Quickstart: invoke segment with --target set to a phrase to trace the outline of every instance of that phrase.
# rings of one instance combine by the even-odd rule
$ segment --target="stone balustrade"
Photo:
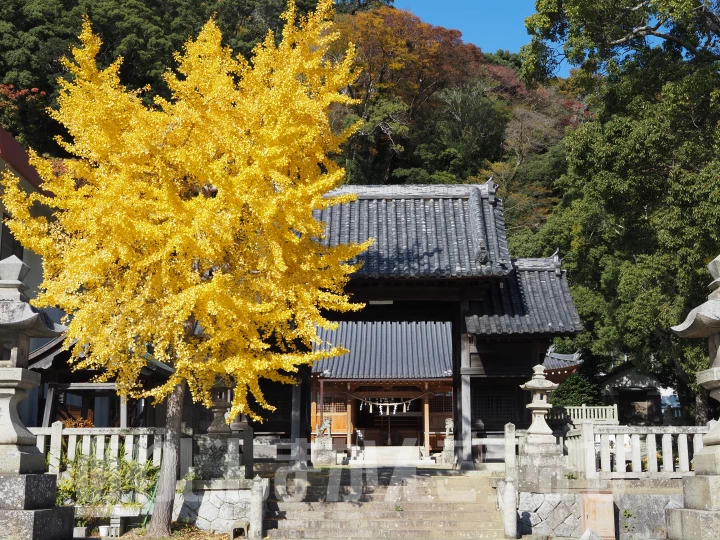
[[[37,446],[41,453],[49,457],[47,460],[49,473],[61,475],[61,464],[72,462],[80,455],[110,462],[118,462],[121,458],[127,461],[135,461],[142,465],[152,459],[152,464],[159,467],[162,457],[162,442],[165,435],[165,428],[64,428],[61,422],[56,422],[49,428],[29,428],[30,432],[37,437]]]
[[[580,406],[565,406],[553,407],[547,417],[549,421],[569,420],[573,424],[578,425],[586,421],[592,422],[595,424],[619,424],[618,415],[618,409],[617,405],[603,406],[592,406],[582,405]]]
[[[655,477],[678,478],[694,474],[691,467],[692,458],[703,446],[702,436],[708,432],[707,426],[635,426],[601,425],[585,422],[579,428],[569,431],[565,441],[570,469],[576,471],[579,477],[590,479],[650,478]]]

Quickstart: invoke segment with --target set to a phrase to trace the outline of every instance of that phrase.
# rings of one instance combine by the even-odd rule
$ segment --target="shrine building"
[[[268,387],[268,398],[288,402],[270,422],[256,427],[258,433],[271,426],[289,434],[314,437],[316,426],[329,417],[335,448],[350,449],[360,437],[379,446],[397,446],[415,441],[425,456],[442,449],[447,417],[454,420],[457,460],[464,461],[483,459],[472,439],[500,436],[507,421],[523,429],[531,420],[525,407],[529,396],[519,388],[532,374],[532,366],[542,363],[554,336],[573,336],[582,329],[559,258],[513,259],[508,251],[502,200],[496,196],[496,186],[490,181],[480,185],[345,186],[333,194],[356,193],[358,199],[317,213],[327,225],[326,244],[335,245],[375,238],[374,244],[359,257],[364,266],[352,277],[347,289],[354,301],[367,303],[360,312],[329,315],[339,323],[336,331],[320,331],[323,341],[348,348],[349,354],[318,361],[291,394],[280,387],[274,392]],[[291,420],[290,432],[283,421]]]

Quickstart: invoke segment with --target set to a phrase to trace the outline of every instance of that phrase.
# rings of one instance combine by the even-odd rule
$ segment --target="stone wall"
[[[269,489],[269,480],[257,477],[253,480],[243,480],[179,481],[175,497],[172,520],[183,521],[196,525],[201,530],[220,533],[228,533],[236,520],[247,519],[250,523],[249,533],[251,538],[262,538],[262,526],[265,514],[265,502]]]
[[[615,480],[591,485],[582,480],[566,482],[566,486],[548,489],[543,493],[523,491],[518,493],[518,534],[524,535],[546,536],[550,538],[578,538],[582,533],[582,522],[580,496],[581,491],[599,489],[612,491],[615,510],[615,522],[617,538],[621,540],[663,540],[667,538],[665,513],[667,509],[681,507],[683,500],[681,481],[677,479],[651,479],[635,480]],[[498,481],[497,489],[498,508],[502,509],[502,499],[505,485],[505,481]]]
[[[574,493],[537,493],[521,492],[519,496],[518,513],[518,532],[522,535],[542,535],[552,537],[578,537],[582,534],[581,525],[581,516],[579,495]]]

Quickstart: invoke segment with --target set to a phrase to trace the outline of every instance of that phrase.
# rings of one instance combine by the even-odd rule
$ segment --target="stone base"
[[[697,476],[683,478],[684,506],[689,509],[709,511],[720,511],[720,476],[699,475]]]
[[[51,508],[55,506],[56,480],[56,474],[29,474],[25,475],[9,474],[0,474],[0,510],[30,510]]]
[[[74,517],[74,507],[56,507],[55,508],[36,510],[0,510],[0,536],[6,540],[69,540],[73,539]]]
[[[45,472],[45,457],[35,446],[15,445],[6,445],[0,445],[0,474],[41,474]]]
[[[669,540],[717,540],[720,536],[720,511],[710,511],[686,509],[669,509],[666,514],[668,537]]]
[[[245,468],[241,465],[240,446],[240,440],[237,435],[228,433],[216,433],[205,435],[196,435],[194,439],[198,450],[193,459],[193,465],[198,476],[202,479],[207,480],[220,478],[224,479],[245,478]]]
[[[444,441],[443,450],[441,455],[442,457],[442,462],[447,465],[453,465],[455,461],[455,440],[447,436]]]
[[[324,465],[337,465],[337,453],[333,448],[332,437],[328,436],[320,436],[315,439],[311,449],[312,453],[311,455],[313,466]]]
[[[186,490],[180,494],[176,494],[173,513],[173,520],[186,521],[195,525],[201,530],[218,533],[229,533],[233,523],[240,519],[249,519],[251,503],[251,489],[232,489],[226,490],[214,489],[212,490]]]
[[[265,516],[265,502],[269,493],[269,479],[257,476],[252,480],[216,480],[200,484],[196,481],[178,481],[177,485],[172,517],[173,521],[182,520],[195,525],[201,530],[219,533],[230,533],[233,524],[239,520],[247,520],[249,524],[249,538],[263,538],[263,527]]]
[[[720,475],[720,446],[706,446],[694,455],[693,462],[694,468],[696,475]]]
[[[567,472],[566,460],[563,455],[539,454],[518,456],[518,491],[541,491],[545,489],[560,487],[566,483],[565,473]]]

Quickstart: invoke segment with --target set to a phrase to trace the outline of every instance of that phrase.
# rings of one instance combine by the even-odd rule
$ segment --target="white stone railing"
[[[94,456],[97,460],[106,460],[118,462],[121,458],[127,461],[135,461],[142,465],[151,460],[155,466],[160,466],[162,455],[162,443],[165,433],[165,428],[65,428],[59,421],[46,428],[29,428],[30,432],[37,436],[37,448],[48,457],[48,473],[60,474],[63,463],[72,462],[79,454],[88,457]]]
[[[578,425],[585,421],[589,421],[598,424],[619,424],[618,415],[618,409],[617,405],[603,406],[591,406],[583,405],[577,406],[553,407],[547,417],[548,421],[566,420],[570,420],[572,424]]]
[[[565,442],[568,452],[568,462],[571,469],[577,472],[579,477],[588,479],[599,478],[607,479],[626,478],[664,477],[676,478],[694,474],[691,467],[692,457],[703,445],[702,435],[708,432],[708,428],[704,426],[631,426],[595,425],[590,422],[586,422],[567,434]]]

